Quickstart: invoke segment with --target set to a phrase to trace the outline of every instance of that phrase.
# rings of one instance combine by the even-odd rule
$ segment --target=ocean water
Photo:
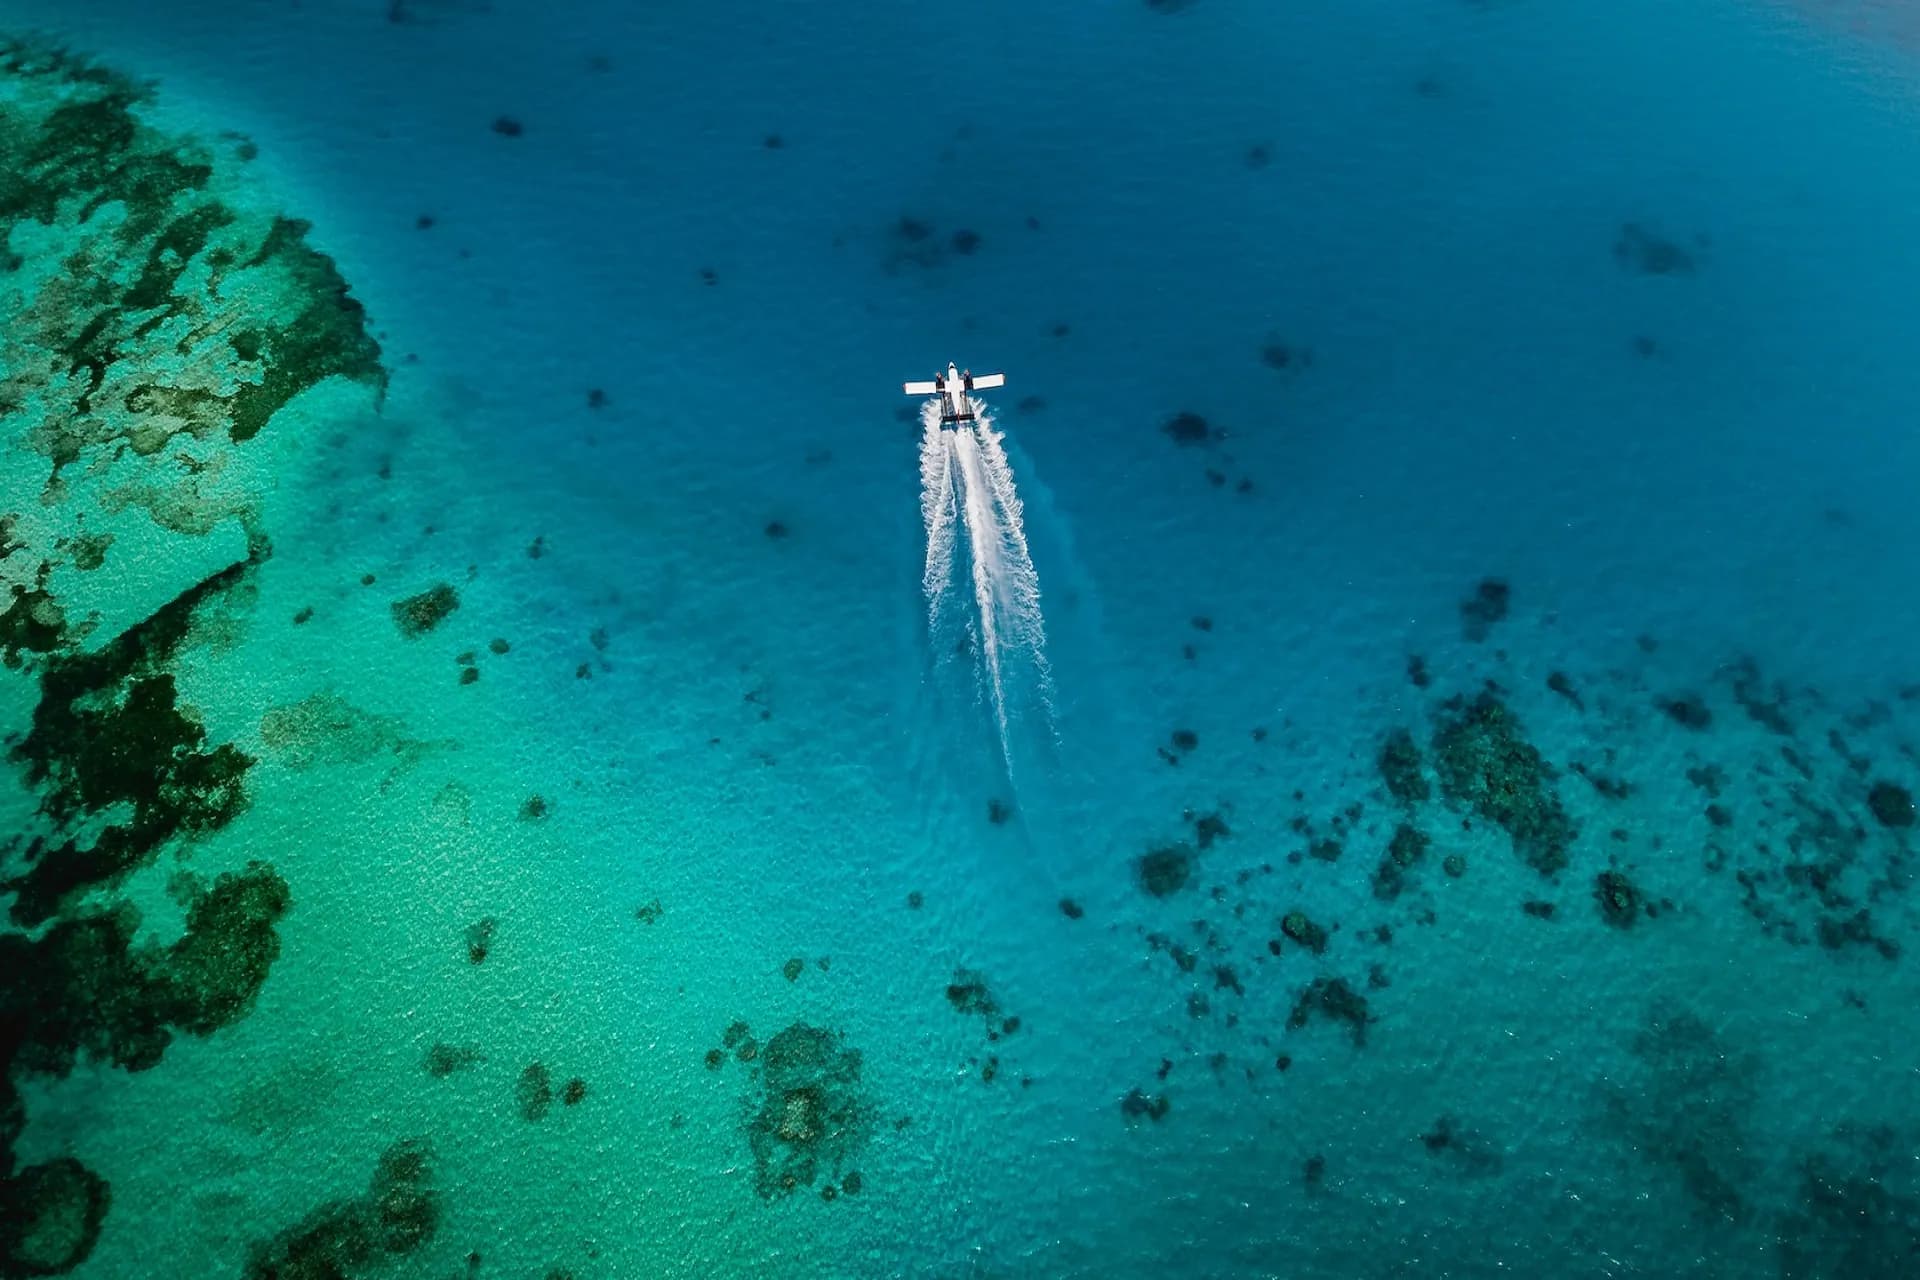
[[[6,769],[0,1049],[25,1116],[0,1163],[0,1271],[9,1276],[844,1277],[1910,1276],[1920,1272],[1920,1028],[1912,791],[1920,788],[1919,437],[1920,40],[1898,5],[1767,0],[1551,5],[1529,0],[714,6],[506,0],[0,0],[0,30],[146,83],[139,146],[214,157],[205,185],[238,220],[205,242],[112,236],[130,143],[18,123],[101,83],[5,58],[1,389]],[[228,744],[252,763],[126,865],[45,900],[41,878],[181,800],[181,758]],[[315,361],[260,315],[332,317],[324,369],[250,435],[235,388]],[[971,428],[900,392],[952,362],[1008,376]],[[278,216],[303,220],[315,256],[224,283]],[[285,886],[217,919],[208,890],[256,862]],[[236,357],[135,332],[140,303],[185,298],[166,321]],[[56,946],[59,931],[136,913],[118,946]],[[186,720],[110,714],[164,681]],[[138,653],[77,701],[62,682]],[[173,1028],[156,1059],[126,1049],[154,1025]]]

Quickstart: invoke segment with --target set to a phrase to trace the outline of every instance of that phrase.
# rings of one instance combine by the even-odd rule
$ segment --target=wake
[[[922,506],[928,544],[923,579],[930,630],[936,634],[961,606],[954,587],[963,554],[972,597],[966,604],[980,691],[991,706],[1006,767],[1013,771],[1013,727],[1026,695],[1034,696],[1051,732],[1054,718],[1052,678],[1046,657],[1041,595],[1023,524],[1023,511],[1002,439],[983,408],[976,422],[942,428],[940,400],[930,399],[922,409],[923,435],[921,450]]]

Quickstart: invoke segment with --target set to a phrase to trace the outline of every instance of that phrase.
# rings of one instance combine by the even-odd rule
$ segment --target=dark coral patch
[[[543,1064],[537,1061],[527,1066],[516,1081],[515,1092],[516,1107],[523,1119],[529,1122],[536,1122],[544,1118],[550,1109],[553,1093],[550,1074]]]
[[[253,1244],[242,1273],[243,1280],[343,1279],[368,1273],[374,1266],[414,1252],[433,1238],[439,1226],[442,1209],[439,1195],[431,1184],[428,1147],[422,1139],[396,1143],[384,1152],[367,1192],[357,1198],[327,1202],[270,1241]]]
[[[1373,875],[1372,890],[1375,897],[1383,901],[1390,901],[1397,897],[1403,889],[1408,875],[1423,858],[1430,843],[1429,837],[1409,824],[1403,822],[1397,828]]]
[[[1206,419],[1195,413],[1182,411],[1163,424],[1162,430],[1177,444],[1187,446],[1205,443],[1213,438],[1214,433]]]
[[[209,891],[197,897],[188,910],[185,933],[169,949],[164,969],[164,1011],[166,1019],[189,1034],[207,1035],[244,1017],[250,1010],[282,948],[275,927],[291,905],[291,894],[285,881],[267,864],[253,861],[243,872],[222,873]]]
[[[392,602],[391,609],[396,625],[405,637],[416,638],[432,631],[461,605],[457,590],[449,584],[443,582],[421,593]]]
[[[70,1156],[31,1166],[0,1184],[0,1275],[45,1276],[64,1274],[79,1266],[92,1253],[111,1201],[108,1182]]]
[[[1697,264],[1694,255],[1677,243],[1636,222],[1621,225],[1613,250],[1616,261],[1625,269],[1643,275],[1684,276],[1695,274]]]
[[[1149,1095],[1136,1086],[1121,1099],[1120,1108],[1123,1116],[1131,1123],[1143,1119],[1157,1122],[1164,1118],[1170,1110],[1170,1104],[1165,1095]]]
[[[1426,801],[1430,795],[1430,787],[1422,769],[1421,755],[1410,732],[1404,728],[1397,728],[1391,733],[1382,747],[1377,762],[1378,771],[1390,794],[1402,804],[1411,805]]]
[[[1299,995],[1289,1015],[1286,1026],[1291,1030],[1303,1028],[1316,1015],[1346,1024],[1355,1047],[1364,1046],[1368,1025],[1372,1022],[1366,998],[1353,990],[1344,979],[1324,977],[1314,979]]]
[[[1689,694],[1661,701],[1661,709],[1676,723],[1693,730],[1704,730],[1710,726],[1712,719],[1711,712],[1697,695]]]
[[[1136,864],[1136,875],[1142,890],[1157,898],[1170,897],[1186,886],[1192,874],[1194,859],[1193,851],[1183,843],[1154,849],[1140,858]]]
[[[28,849],[28,870],[0,886],[16,895],[13,919],[30,926],[46,920],[72,893],[118,881],[171,839],[205,834],[226,825],[245,808],[244,775],[255,761],[230,743],[208,749],[205,728],[179,705],[174,675],[164,667],[180,645],[195,607],[236,583],[250,565],[243,561],[195,586],[99,651],[50,658],[41,675],[41,694],[28,735],[12,747],[9,758],[24,765],[28,783],[42,789],[41,812],[61,831],[105,821],[88,846],[77,835],[56,846],[37,838]]]
[[[862,1090],[862,1054],[846,1046],[839,1033],[797,1022],[775,1035],[766,1045],[756,1080],[758,1097],[750,1107],[745,1133],[755,1159],[755,1186],[760,1197],[773,1201],[823,1177],[839,1182],[843,1168],[863,1149],[871,1127],[871,1110]]]
[[[459,1071],[479,1064],[485,1060],[483,1054],[475,1047],[449,1044],[440,1041],[431,1047],[426,1056],[424,1064],[428,1074],[437,1079],[443,1079]]]
[[[1509,608],[1510,590],[1507,583],[1498,579],[1486,579],[1479,583],[1474,595],[1460,605],[1463,633],[1467,640],[1477,643],[1485,640],[1494,625],[1506,617]]]
[[[1628,928],[1634,923],[1642,908],[1642,899],[1639,890],[1624,874],[1614,870],[1608,870],[1599,874],[1595,881],[1594,896],[1604,921],[1617,928]]]
[[[497,919],[491,917],[485,917],[469,925],[465,932],[468,959],[471,964],[477,965],[483,963],[488,957],[498,925]]]
[[[1525,737],[1517,718],[1489,691],[1468,702],[1458,696],[1445,705],[1446,717],[1435,733],[1432,747],[1442,791],[1447,798],[1505,829],[1523,860],[1546,877],[1566,867],[1577,828],[1565,812],[1553,786],[1554,771]]]
[[[1913,826],[1916,819],[1915,805],[1911,794],[1906,788],[1882,779],[1872,785],[1868,795],[1869,806],[1875,817],[1882,825],[1892,828],[1904,828]]]
[[[1327,930],[1313,921],[1302,911],[1295,910],[1286,914],[1281,923],[1282,934],[1308,949],[1317,955],[1325,951],[1329,938]]]

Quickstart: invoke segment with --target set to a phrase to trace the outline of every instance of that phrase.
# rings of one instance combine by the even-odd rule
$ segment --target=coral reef
[[[492,943],[498,927],[498,921],[492,917],[484,917],[468,926],[464,935],[468,959],[471,964],[478,965],[484,962],[490,954]]]
[[[1605,923],[1617,928],[1629,928],[1643,911],[1642,896],[1636,886],[1622,873],[1616,870],[1606,870],[1597,875],[1594,890],[1594,897]]]
[[[111,1201],[109,1184],[73,1158],[61,1158],[26,1168],[0,1188],[0,1275],[53,1276],[73,1270],[92,1253]]]
[[[1542,876],[1552,876],[1566,866],[1577,829],[1564,810],[1554,788],[1554,771],[1525,737],[1516,718],[1491,691],[1484,691],[1470,702],[1459,696],[1449,701],[1431,744],[1443,795],[1506,830],[1518,854]]]
[[[1423,771],[1421,755],[1410,731],[1401,726],[1390,733],[1379,754],[1377,765],[1380,777],[1395,800],[1408,807],[1426,801],[1432,792]]]
[[[1329,938],[1328,930],[1311,920],[1303,911],[1295,910],[1286,913],[1281,922],[1281,930],[1286,937],[1307,948],[1317,956],[1325,951]]]
[[[1459,1120],[1449,1115],[1441,1115],[1430,1132],[1421,1135],[1421,1142],[1430,1156],[1448,1159],[1464,1177],[1483,1177],[1498,1173],[1504,1162],[1500,1152],[1475,1131],[1461,1128]]]
[[[246,1015],[280,950],[274,927],[290,904],[286,885],[267,865],[253,862],[244,872],[223,874],[188,906],[186,932],[168,947],[134,946],[140,914],[126,901],[60,919],[35,939],[20,933],[0,934],[0,1028],[0,1264],[0,1273],[56,1274],[79,1264],[89,1251],[110,1202],[106,1183],[77,1163],[66,1159],[12,1174],[12,1145],[23,1119],[14,1080],[21,1074],[64,1076],[81,1060],[103,1061],[133,1071],[158,1065],[175,1031],[206,1036]]]
[[[1316,977],[1299,995],[1288,1017],[1286,1025],[1291,1030],[1304,1028],[1315,1014],[1347,1024],[1354,1046],[1365,1046],[1367,1029],[1372,1020],[1366,998],[1353,990],[1343,978]]]
[[[1398,897],[1405,886],[1409,874],[1424,857],[1430,843],[1429,837],[1408,823],[1402,823],[1397,826],[1394,834],[1374,873],[1372,887],[1374,897],[1382,901],[1390,901]]]
[[[409,738],[399,717],[381,715],[358,708],[337,693],[322,690],[290,704],[270,708],[260,719],[261,741],[285,767],[296,770],[362,763],[388,755],[394,760],[396,772],[404,771],[436,752],[455,749],[458,744],[452,740],[426,741]]]
[[[262,862],[217,876],[209,888],[184,880],[185,930],[172,943],[135,942],[141,916],[129,902],[99,897],[162,851],[224,828],[247,808],[248,754],[213,739],[185,698],[176,658],[190,644],[221,650],[245,616],[255,568],[273,554],[260,506],[273,480],[250,442],[293,397],[337,376],[385,392],[380,349],[333,263],[308,243],[306,223],[243,206],[230,175],[254,153],[242,138],[215,146],[161,132],[147,121],[153,88],[44,44],[0,40],[0,440],[18,476],[42,487],[30,520],[0,512],[0,655],[38,678],[38,700],[27,732],[8,738],[9,758],[37,794],[40,811],[3,884],[13,921],[37,931],[0,937],[0,1271],[53,1275],[83,1262],[111,1200],[104,1182],[68,1158],[16,1172],[11,1149],[23,1119],[16,1081],[23,1075],[63,1075],[84,1059],[141,1071],[157,1065],[175,1034],[205,1036],[246,1016],[280,951],[277,924],[292,902],[285,882]],[[134,603],[79,607],[55,594],[59,567],[141,586],[98,595]],[[137,524],[111,524],[131,507],[145,513]]]
[[[1868,804],[1875,818],[1884,826],[1892,828],[1904,828],[1913,826],[1916,820],[1915,805],[1911,794],[1906,788],[1885,780],[1881,780],[1874,783],[1869,792]]]
[[[439,1193],[431,1186],[430,1149],[423,1139],[397,1142],[383,1153],[365,1195],[326,1203],[272,1239],[252,1244],[241,1276],[246,1280],[343,1280],[365,1274],[371,1266],[411,1254],[430,1241],[438,1230],[442,1208]]]
[[[1201,415],[1188,411],[1183,411],[1176,414],[1162,425],[1162,431],[1177,444],[1184,446],[1203,444],[1219,438],[1214,428]]]
[[[760,1058],[745,1133],[755,1161],[755,1187],[762,1199],[777,1199],[824,1176],[838,1181],[868,1140],[873,1114],[862,1088],[862,1054],[845,1045],[839,1033],[796,1022],[769,1039]]]
[[[77,891],[117,882],[170,840],[209,832],[228,824],[246,805],[242,779],[254,760],[229,743],[207,749],[205,729],[181,708],[169,663],[185,636],[193,609],[234,583],[249,567],[244,561],[200,583],[99,651],[57,655],[46,660],[40,675],[41,694],[29,733],[11,748],[10,759],[24,765],[28,783],[42,790],[41,812],[58,832],[98,828],[88,845],[78,833],[55,845],[37,836],[28,852],[29,870],[0,886],[15,895],[12,917],[23,925],[41,924]]]
[[[460,602],[456,589],[449,584],[442,582],[418,594],[392,602],[391,609],[396,625],[404,637],[417,638],[433,630],[452,613],[459,608]]]
[[[167,948],[133,947],[140,913],[125,901],[60,919],[35,939],[19,933],[0,934],[0,970],[18,976],[0,989],[0,1066],[41,1074],[64,1075],[82,1058],[101,1060],[135,1071],[157,1065],[175,1029],[204,1036],[245,1016],[280,951],[275,926],[291,904],[288,888],[271,867],[255,861],[243,871],[224,873],[191,903],[184,934]]]
[[[477,1047],[436,1042],[426,1054],[425,1066],[429,1074],[437,1079],[443,1079],[457,1072],[479,1064],[485,1061],[485,1057]]]
[[[308,223],[239,207],[221,192],[228,160],[195,140],[168,136],[143,120],[152,89],[67,55],[11,41],[0,49],[12,92],[0,125],[0,225],[14,264],[1,291],[0,403],[29,408],[25,444],[53,465],[49,491],[70,467],[105,508],[141,504],[163,527],[194,535],[237,517],[255,539],[261,478],[228,463],[224,448],[254,438],[278,409],[327,378],[345,376],[383,393],[387,375],[364,314],[330,259],[307,244]]]

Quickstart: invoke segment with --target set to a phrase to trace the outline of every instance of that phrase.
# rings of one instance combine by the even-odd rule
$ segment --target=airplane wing
[[[1006,380],[1004,374],[992,374],[988,375],[973,375],[970,380],[970,389],[989,389],[1003,386]]]
[[[904,393],[910,395],[932,395],[938,393],[938,384],[933,381],[919,381],[904,383]]]

